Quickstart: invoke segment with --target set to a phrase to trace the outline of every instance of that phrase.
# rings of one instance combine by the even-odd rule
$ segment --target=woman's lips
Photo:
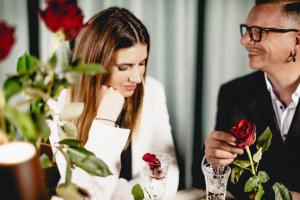
[[[128,85],[124,86],[127,91],[134,91],[136,89],[136,85]]]

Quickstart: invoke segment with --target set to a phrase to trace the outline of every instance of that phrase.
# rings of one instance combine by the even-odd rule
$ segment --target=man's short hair
[[[256,0],[255,3],[257,5],[261,4],[274,3],[287,3],[296,2],[300,2],[300,0]]]
[[[272,3],[282,3],[282,15],[288,17],[294,18],[294,20],[299,22],[299,27],[300,25],[300,0],[256,0],[255,3],[255,5],[267,4]]]

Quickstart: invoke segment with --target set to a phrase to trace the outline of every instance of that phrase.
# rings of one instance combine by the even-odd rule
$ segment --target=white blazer
[[[133,185],[142,181],[142,171],[145,164],[141,157],[146,153],[165,153],[171,156],[172,160],[166,179],[167,184],[166,197],[174,196],[178,188],[179,176],[179,172],[176,158],[167,109],[164,89],[161,83],[151,77],[147,77],[145,81],[144,95],[144,99],[141,116],[140,129],[138,133],[132,140],[132,173],[133,179],[128,182],[123,179],[119,179],[121,165],[120,156],[129,136],[130,130],[126,129],[111,127],[104,124],[99,120],[93,120],[89,133],[89,137],[85,146],[85,148],[95,153],[97,157],[101,158],[109,167],[113,175],[106,177],[100,177],[91,175],[79,168],[74,168],[72,176],[72,182],[87,190],[93,200],[108,200],[112,199],[116,200],[133,199],[131,193],[131,189]],[[55,154],[57,163],[61,176],[61,181],[64,181],[65,173],[66,163],[62,155],[54,147],[55,143],[60,141],[55,120],[48,123],[51,130],[50,143]],[[61,93],[58,101],[51,101],[47,104],[59,114],[63,107],[66,100],[67,92],[66,90]]]

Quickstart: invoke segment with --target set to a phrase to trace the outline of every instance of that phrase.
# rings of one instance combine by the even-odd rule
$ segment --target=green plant
[[[265,171],[262,171],[258,169],[260,161],[261,161],[263,153],[270,147],[272,138],[272,133],[268,127],[256,141],[256,153],[252,156],[249,146],[245,146],[246,152],[249,160],[234,160],[233,165],[235,165],[232,170],[231,177],[231,182],[236,183],[238,182],[240,177],[244,171],[250,171],[251,175],[246,182],[244,188],[244,192],[251,192],[255,194],[255,200],[261,200],[265,193],[263,185],[270,180],[270,178]],[[284,185],[279,183],[275,182],[273,189],[275,193],[275,200],[290,200],[291,198],[289,191]]]

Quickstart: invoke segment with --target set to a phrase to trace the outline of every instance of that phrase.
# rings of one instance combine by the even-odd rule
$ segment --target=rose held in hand
[[[230,132],[236,139],[235,143],[237,147],[242,148],[244,149],[246,146],[250,146],[255,142],[256,136],[256,129],[255,125],[248,120],[247,119],[243,119],[241,120],[235,124],[234,125],[230,130]]]

